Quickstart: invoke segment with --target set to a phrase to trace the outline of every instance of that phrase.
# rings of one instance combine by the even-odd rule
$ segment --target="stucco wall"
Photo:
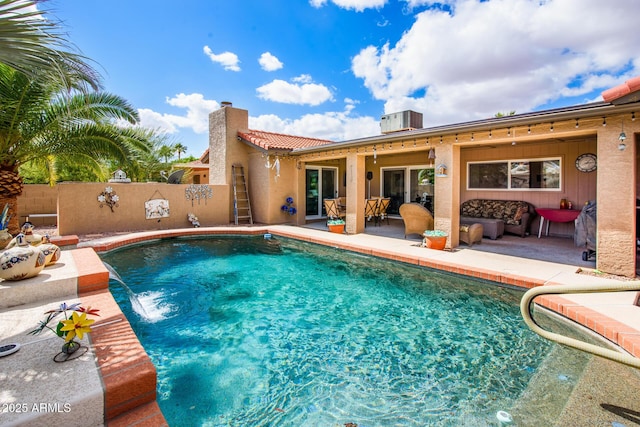
[[[20,226],[24,221],[27,216],[33,214],[53,214],[57,213],[57,206],[58,186],[50,186],[46,184],[30,184],[24,186],[22,195],[18,199],[18,213]],[[31,217],[30,222],[36,226],[51,225],[56,225],[56,218],[41,218]]]
[[[61,214],[58,219],[58,231],[61,235],[142,230],[161,230],[175,228],[192,227],[191,223],[187,220],[187,213],[194,213],[199,219],[201,226],[228,225],[229,188],[225,185],[211,185],[212,199],[189,201],[185,196],[185,190],[189,185],[158,183],[62,183],[58,186],[58,204]],[[169,201],[170,215],[166,218],[148,220],[145,215],[145,202],[152,199],[165,199]],[[100,207],[97,197],[108,186],[112,187],[114,192],[119,198],[118,206],[111,209],[107,206]]]

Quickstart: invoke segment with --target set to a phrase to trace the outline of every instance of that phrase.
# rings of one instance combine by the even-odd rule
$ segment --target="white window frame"
[[[467,162],[467,170],[466,189],[469,191],[523,191],[529,192],[533,191],[550,192],[558,192],[562,191],[563,185],[563,159],[559,156],[554,157],[537,158],[519,159],[510,159],[487,161],[473,161]],[[512,177],[511,173],[514,163],[529,162],[543,162],[545,161],[558,161],[558,167],[559,171],[558,184],[558,188],[512,188]],[[507,188],[477,187],[470,187],[471,173],[471,165],[478,164],[506,164],[507,168]]]

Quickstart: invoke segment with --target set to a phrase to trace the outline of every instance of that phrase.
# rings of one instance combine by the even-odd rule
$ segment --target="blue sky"
[[[104,78],[105,90],[128,99],[140,112],[142,125],[167,132],[173,142],[188,146],[187,154],[198,157],[208,147],[208,114],[226,101],[249,112],[250,128],[341,141],[380,134],[379,116],[408,109],[424,113],[424,127],[482,119],[513,110],[520,113],[602,100],[599,93],[640,73],[640,33],[636,29],[640,0],[445,0],[438,2],[419,0],[183,0],[179,2],[136,0],[50,0],[39,7],[61,21],[70,39],[83,54],[95,61]]]

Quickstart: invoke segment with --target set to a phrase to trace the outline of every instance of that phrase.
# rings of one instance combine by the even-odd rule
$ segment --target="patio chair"
[[[365,227],[367,226],[367,222],[374,220],[374,224],[377,224],[378,220],[377,212],[378,208],[378,199],[365,199]]]
[[[399,212],[404,222],[405,228],[405,238],[410,234],[418,234],[422,236],[425,230],[434,230],[434,220],[430,211],[420,204],[414,203],[405,203],[400,206]]]
[[[377,221],[380,222],[386,218],[387,222],[387,225],[389,225],[389,218],[387,212],[387,210],[390,204],[391,199],[389,198],[384,198],[379,200],[378,205],[377,212],[376,217],[377,215]]]
[[[327,219],[341,219],[346,216],[346,212],[338,207],[337,199],[324,199],[324,203]]]

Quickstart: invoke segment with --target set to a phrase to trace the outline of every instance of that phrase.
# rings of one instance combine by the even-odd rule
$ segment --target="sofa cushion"
[[[509,225],[520,225],[523,214],[529,212],[529,204],[524,201],[496,200],[483,199],[472,199],[462,203],[461,208],[461,216],[480,218],[498,219],[502,220]]]
[[[482,217],[483,205],[482,200],[478,199],[474,199],[466,201],[462,204],[462,209],[461,216],[478,217]]]
[[[504,212],[505,206],[504,201],[500,200],[484,200],[484,209],[486,213],[484,217],[504,220]]]
[[[503,218],[506,223],[510,225],[519,225],[521,220],[524,213],[528,212],[528,205],[526,202],[518,201],[506,201],[504,204],[504,216]]]

